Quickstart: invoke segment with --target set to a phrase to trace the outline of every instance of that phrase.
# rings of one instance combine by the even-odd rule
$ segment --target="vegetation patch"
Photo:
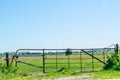
[[[90,73],[90,76],[94,78],[107,79],[111,79],[120,78],[120,71],[115,70],[111,69],[107,70],[103,70],[96,72],[94,72]]]
[[[120,78],[120,71],[119,73],[120,67],[120,60],[119,55],[115,54],[112,54],[107,56],[106,65],[103,64],[96,60],[91,58],[89,55],[85,54],[80,54],[82,55],[76,54],[75,55],[71,49],[67,49],[64,55],[62,54],[57,55],[58,59],[57,58],[57,62],[58,64],[56,66],[56,60],[52,59],[57,57],[56,56],[56,55],[45,55],[46,57],[46,63],[45,65],[46,69],[46,73],[42,73],[43,69],[44,68],[38,68],[21,63],[18,63],[18,67],[15,67],[15,66],[14,62],[13,65],[9,67],[7,67],[3,64],[5,63],[0,63],[0,80],[36,80],[49,79],[53,80],[56,79],[60,79],[64,77],[77,76],[82,76],[80,77],[81,79],[84,74],[85,76],[83,78],[87,78],[85,77],[86,75],[88,79],[89,78],[93,78],[99,79],[97,78],[105,79],[116,78]],[[42,66],[42,56],[36,57],[34,56],[26,57],[23,56],[19,58],[19,60],[28,62],[29,63],[34,64],[38,66]],[[81,67],[80,63],[81,63],[80,57],[82,57],[82,70],[91,71],[93,70],[92,66],[94,67],[94,70],[98,70],[98,72],[92,72],[88,74],[89,73],[82,73],[81,71]],[[103,55],[101,54],[95,54],[93,55],[99,58],[103,58]],[[99,69],[99,66],[104,66],[103,68],[101,67]],[[94,61],[94,65],[92,65],[92,61],[93,63]],[[64,60],[61,59],[63,58]],[[50,63],[52,64],[47,64]],[[69,66],[68,64],[69,62]],[[73,59],[74,58],[76,59]],[[76,64],[77,63],[79,64]]]
[[[107,69],[120,70],[120,59],[118,54],[113,54],[107,57],[106,65],[104,67],[105,71]]]

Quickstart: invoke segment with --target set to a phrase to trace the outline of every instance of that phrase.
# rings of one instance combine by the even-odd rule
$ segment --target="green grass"
[[[120,78],[120,71],[114,70],[102,70],[98,72],[94,72],[90,74],[91,76],[95,78],[108,79]]]
[[[18,63],[17,71],[13,73],[10,73],[6,75],[6,74],[0,72],[0,80],[29,80],[38,79],[47,78],[51,78],[51,79],[60,77],[77,75],[81,76],[79,75],[84,74],[86,73],[81,73],[81,64],[79,63],[82,63],[82,71],[92,71],[94,66],[94,71],[99,71],[97,72],[91,72],[89,76],[96,78],[120,78],[119,73],[119,71],[108,70],[106,71],[102,70],[104,65],[98,61],[94,59],[93,58],[94,64],[92,65],[92,59],[89,55],[83,54],[81,55],[82,59],[82,62],[80,59],[80,55],[74,54],[76,55],[70,55],[69,58],[70,58],[68,61],[68,56],[62,55],[57,55],[57,58],[59,59],[55,59],[56,58],[56,55],[49,55],[45,56],[45,60],[46,64],[45,65],[46,69],[44,70],[48,73],[42,73],[43,69],[42,68],[38,68],[24,64],[20,63]],[[19,60],[22,61],[33,64],[38,66],[42,66],[43,65],[43,61],[42,56],[39,56],[35,57],[19,57]],[[99,54],[95,55],[93,55],[101,59],[102,61],[103,59],[103,55]],[[5,61],[3,56],[1,60],[0,58],[0,63],[4,63],[5,65]],[[12,64],[13,68],[15,68],[15,63]],[[77,59],[72,59],[75,58]],[[51,58],[55,58],[53,59]],[[57,66],[56,64],[57,62]],[[71,64],[68,64],[69,63]]]
[[[81,69],[81,62],[82,64],[82,71],[91,71],[94,69],[91,67],[94,67],[95,72],[97,69],[97,71],[102,69],[103,65],[103,63],[101,63],[98,61],[94,59],[93,58],[94,63],[92,66],[92,58],[88,55],[82,54],[82,60],[80,60],[80,55],[71,55],[70,54],[69,59],[68,61],[68,56],[62,55],[57,55],[57,59],[58,58],[56,61],[56,55],[49,55],[45,56],[45,63],[46,63],[45,65],[46,69],[45,67],[46,72],[57,71],[62,68],[66,68],[67,70],[67,68],[72,69],[76,71],[80,71]],[[22,61],[26,62],[31,63],[38,66],[42,66],[43,64],[42,56],[38,56],[40,57],[19,57],[19,60]],[[34,67],[26,65],[27,64],[18,63],[18,66],[20,71],[24,71],[25,73],[29,73],[34,71],[35,72],[42,72],[42,69],[41,69]],[[101,58],[102,60],[102,55],[99,55]]]

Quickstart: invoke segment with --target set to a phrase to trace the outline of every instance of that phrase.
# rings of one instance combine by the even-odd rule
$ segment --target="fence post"
[[[45,53],[43,48],[43,73],[45,73]]]
[[[118,54],[119,46],[117,43],[115,46],[115,54]]]
[[[6,53],[6,64],[8,68],[9,66],[9,55],[10,54]]]
[[[68,68],[70,68],[70,59],[68,54]]]
[[[94,58],[92,57],[92,69],[94,72]],[[93,50],[92,48],[92,56],[93,56],[94,55]]]
[[[57,57],[58,59],[57,54],[57,50],[56,53],[56,70],[57,72],[58,60]]]
[[[80,63],[81,73],[82,71],[82,54],[80,50]]]

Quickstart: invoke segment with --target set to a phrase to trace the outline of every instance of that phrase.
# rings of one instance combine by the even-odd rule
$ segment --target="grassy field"
[[[82,53],[81,58],[80,60],[80,55],[79,55],[75,54],[77,55],[64,56],[66,55],[57,55],[57,57],[56,59],[56,55],[49,55],[45,56],[45,71],[48,72],[55,71],[59,71],[59,70],[64,68],[65,69],[71,69],[75,71],[97,71],[101,70],[104,64],[95,59],[92,58],[88,55],[83,54]],[[42,56],[38,56],[36,57],[19,57],[19,60],[22,61],[33,64],[39,66],[43,66],[43,61]],[[36,67],[33,67],[29,66],[27,66],[31,68],[29,68],[24,70],[25,71],[27,72],[28,71],[28,72],[32,70],[37,71],[42,71],[42,69],[36,69]],[[22,70],[22,67],[25,68],[26,64],[18,63],[18,68],[19,66]],[[97,57],[98,57],[102,60],[103,60],[103,56],[101,55],[97,55]],[[31,69],[29,70],[27,69]]]
[[[46,55],[45,58],[45,71],[48,73],[43,73],[43,68],[38,68],[21,63],[20,64],[19,62],[17,67],[15,67],[15,63],[14,62],[11,68],[4,68],[5,66],[4,67],[5,61],[3,56],[0,60],[0,64],[1,62],[2,64],[0,75],[1,73],[0,80],[33,80],[35,79],[40,80],[44,78],[52,79],[67,76],[80,76],[87,73],[82,73],[80,72],[93,71],[99,71],[97,72],[89,72],[89,75],[87,74],[89,77],[100,78],[120,78],[119,74],[118,76],[119,71],[109,70],[103,70],[103,68],[104,64],[95,59],[90,57],[89,55],[83,54],[81,55],[76,54],[68,56],[62,55],[57,55],[57,59],[56,60],[56,55]],[[39,66],[42,66],[43,64],[43,60],[42,56],[33,56],[35,57],[29,56],[31,57],[19,57],[19,59],[18,60],[29,63]],[[103,54],[95,54],[93,55],[100,59],[104,61],[105,60]],[[111,73],[112,71],[112,75]]]

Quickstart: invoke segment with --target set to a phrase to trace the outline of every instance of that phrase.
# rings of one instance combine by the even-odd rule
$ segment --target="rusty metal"
[[[83,52],[89,55],[95,59],[99,61],[104,64],[107,64],[105,62],[94,56],[83,50],[80,50]]]
[[[82,55],[80,50],[80,69],[82,73]]]
[[[94,59],[92,56],[92,70],[94,71]],[[93,49],[92,51],[92,55],[93,57]]]
[[[25,62],[21,61],[17,61],[17,62],[22,63],[28,65],[39,68],[44,68],[41,66],[36,66],[36,65]]]
[[[68,49],[18,49],[16,52],[17,55],[20,51],[42,51],[43,54],[42,55],[43,59],[41,60],[43,60],[42,67],[34,65],[35,64],[31,64],[21,61],[17,61],[16,64],[16,66],[18,62],[25,64],[27,64],[31,66],[34,66],[39,68],[43,68],[43,73],[45,73],[47,68],[55,68],[56,70],[57,71],[59,70],[57,69],[61,67],[57,65],[62,64],[68,65],[68,67],[69,69],[74,68],[78,68],[78,66],[74,67],[75,66],[70,66],[72,65],[79,64],[79,68],[81,72],[82,72],[86,71],[84,70],[85,66],[84,68],[83,64],[87,64],[87,62],[84,62],[84,60],[91,59],[92,62],[91,65],[92,63],[91,67],[88,67],[93,69],[90,71],[95,71],[94,67],[95,68],[94,64],[95,64],[94,60],[96,60],[103,64],[107,64],[105,62],[106,55],[105,57],[105,50],[109,50],[108,49],[112,50],[116,53],[118,53],[118,47],[116,44],[116,47],[112,48],[97,48],[83,49],[70,49],[74,51],[75,50],[79,51],[80,52],[76,54],[79,54],[79,58],[73,58],[72,56],[72,58],[68,55],[66,58],[62,57],[60,58],[57,52],[58,50],[63,51],[63,52],[67,50]],[[50,51],[48,50],[56,51],[56,53],[54,53],[55,57],[53,58],[51,58],[45,57],[49,54],[45,54],[45,51]],[[94,56],[94,50],[97,50],[95,51],[99,50],[103,50],[103,53],[100,54],[104,57],[101,58]],[[56,64],[56,65],[52,67],[48,67],[47,64]],[[87,58],[84,58],[81,56],[85,54],[86,54],[91,58],[85,57]],[[73,62],[75,63],[71,62],[71,60],[79,60],[79,62]],[[55,63],[51,62],[47,62],[47,60],[50,61],[51,60],[55,60]],[[60,61],[64,61],[63,60],[67,62],[62,63],[58,62],[58,60]],[[92,53],[89,52],[93,51],[92,52]]]
[[[45,52],[43,48],[43,73],[45,73]]]

